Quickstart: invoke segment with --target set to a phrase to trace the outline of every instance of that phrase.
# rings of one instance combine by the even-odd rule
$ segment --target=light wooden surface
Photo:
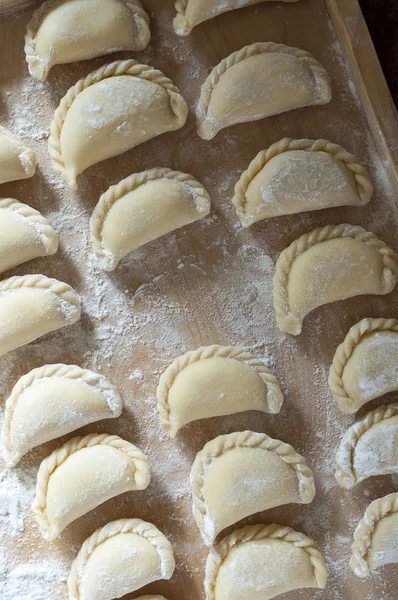
[[[179,85],[190,107],[189,121],[183,130],[157,138],[132,151],[91,168],[80,179],[80,190],[74,194],[61,186],[49,163],[45,135],[60,98],[79,78],[112,59],[132,56],[126,53],[74,65],[54,67],[45,85],[29,79],[23,53],[23,34],[32,9],[0,16],[0,121],[30,142],[39,156],[39,171],[33,180],[3,185],[0,194],[25,201],[47,214],[60,233],[61,249],[54,258],[38,260],[13,270],[12,274],[39,272],[65,279],[85,298],[82,322],[0,359],[0,393],[5,398],[19,375],[48,362],[70,362],[100,370],[119,387],[127,406],[120,420],[88,426],[81,432],[108,431],[132,440],[151,456],[154,477],[147,492],[131,493],[112,500],[70,526],[52,545],[41,541],[30,517],[24,533],[9,543],[15,560],[51,556],[70,564],[85,537],[110,520],[123,517],[139,517],[152,521],[170,537],[175,549],[178,566],[173,580],[149,586],[147,591],[162,593],[170,600],[202,600],[204,561],[207,553],[192,518],[187,476],[196,452],[210,439],[219,434],[249,428],[289,442],[306,457],[315,474],[318,492],[312,505],[282,507],[248,519],[244,523],[277,523],[290,525],[313,537],[327,560],[330,576],[326,591],[303,590],[284,596],[291,599],[356,600],[394,600],[398,581],[391,565],[364,582],[355,577],[348,567],[353,531],[369,502],[395,489],[393,477],[368,479],[349,493],[338,488],[333,477],[335,447],[353,418],[340,415],[327,389],[327,373],[337,344],[342,341],[349,327],[364,317],[396,316],[397,290],[386,297],[355,298],[318,309],[306,320],[302,335],[295,340],[278,332],[272,306],[272,267],[280,251],[301,234],[328,223],[348,222],[369,228],[397,250],[398,177],[395,164],[398,150],[397,116],[356,0],[305,0],[290,4],[267,3],[221,16],[196,28],[188,38],[180,39],[172,31],[173,0],[143,0],[151,16],[152,41],[148,49],[136,57],[161,69]],[[331,139],[357,154],[370,169],[376,192],[368,207],[334,209],[264,221],[245,231],[240,228],[231,203],[234,183],[256,153],[284,136]],[[194,109],[200,87],[211,68],[230,53],[252,42],[270,40],[296,46],[311,51],[332,74],[334,97],[330,106],[309,108],[224,130],[211,142],[202,141],[195,132]],[[269,359],[287,397],[280,416],[251,413],[192,424],[172,442],[163,434],[158,423],[154,396],[160,371],[178,354],[211,343],[240,344]],[[89,216],[101,193],[125,176],[154,166],[166,166],[191,173],[207,187],[214,203],[211,217],[150,244],[127,259],[112,275],[102,273],[93,262],[88,236]],[[54,442],[32,452],[22,463],[22,468],[38,467],[40,460],[60,443]],[[392,400],[392,395],[368,404],[359,414]],[[53,600],[66,600],[66,588]]]

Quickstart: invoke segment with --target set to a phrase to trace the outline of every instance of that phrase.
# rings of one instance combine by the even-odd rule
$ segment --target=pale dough
[[[281,44],[270,42],[260,42],[243,48],[221,61],[212,71],[203,85],[196,111],[197,124],[199,136],[206,140],[210,140],[216,136],[219,131],[234,124],[257,120],[297,108],[313,105],[329,104],[332,95],[329,75],[320,63],[308,52]]]
[[[359,162],[357,158],[338,145],[322,139],[316,141],[305,139],[297,140],[285,138],[257,154],[236,185],[233,201],[239,218],[244,226],[248,227],[258,221],[268,218],[344,205],[355,206],[362,206],[368,203],[373,193],[373,188],[367,170]]]
[[[108,64],[91,73],[70,89],[61,101],[52,121],[49,148],[54,168],[70,188],[77,189],[77,176],[92,165],[125,152],[163,133],[180,129],[185,123],[188,112],[188,108],[177,87],[160,71],[131,59]]]
[[[99,529],[84,542],[72,566],[68,580],[69,600],[111,600],[122,597],[129,593],[140,589],[149,583],[162,579],[171,579],[175,568],[175,560],[172,546],[166,538],[153,524],[137,519],[122,519],[110,523]],[[138,600],[165,600],[163,596],[155,595],[141,596]]]
[[[34,176],[36,168],[36,154],[16,136],[0,125],[0,184],[12,181],[30,178]]]
[[[45,540],[52,541],[71,523],[109,499],[126,492],[146,489],[150,481],[150,470],[148,458],[135,446],[117,436],[104,433],[73,438],[57,449],[41,463],[37,478],[36,494],[31,508]]]
[[[369,576],[371,572],[384,565],[389,564],[398,564],[398,493],[393,493],[371,503],[367,509],[363,518],[359,523],[354,535],[354,542],[352,546],[352,554],[350,565],[356,575],[363,578]]]
[[[188,423],[200,419],[225,415],[251,410],[257,410],[273,414],[279,413],[283,403],[283,395],[278,381],[266,366],[252,354],[238,347],[213,345],[197,349],[175,359],[161,376],[157,392],[158,408],[162,425],[171,437],[175,437],[179,429]]]
[[[398,266],[395,253],[383,242],[372,233],[366,231],[361,227],[348,224],[325,226],[301,236],[282,252],[277,260],[274,278],[274,306],[281,331],[295,335],[301,333],[303,322],[306,315],[316,308],[325,304],[359,295],[368,294],[384,295],[392,291],[396,284],[398,272]]]
[[[212,545],[218,533],[227,527],[252,514],[289,503],[311,503],[315,494],[315,486],[312,473],[303,457],[296,453],[291,446],[266,435],[249,431],[243,431],[220,436],[208,442],[197,455],[192,468],[190,478],[193,500],[193,514],[206,545]]]
[[[36,275],[15,276],[0,282],[0,356],[32,341],[52,331],[74,323],[79,320],[81,313],[80,299],[70,286],[58,280]]]
[[[91,238],[96,256],[100,259],[103,268],[108,271],[114,270],[122,258],[139,247],[174,230],[189,224],[208,215],[210,211],[210,198],[205,188],[190,175],[165,168],[157,168],[134,174],[111,187],[101,197],[93,213],[91,220]]]
[[[366,318],[352,327],[343,342],[337,348],[329,374],[329,385],[332,395],[342,412],[350,414],[354,413],[367,402],[398,389],[398,319],[376,319]]]
[[[189,34],[195,26],[205,21],[213,18],[223,13],[263,2],[270,0],[177,0],[175,4],[176,8],[177,14],[173,22],[173,26],[176,33],[181,36],[185,36]],[[282,2],[295,2],[298,0],[278,0]]]
[[[55,65],[76,62],[123,50],[140,51],[145,49],[150,40],[149,17],[138,0],[47,0],[35,11],[28,25],[25,40],[25,51],[30,73],[34,78],[43,81],[47,78],[50,68]]]
[[[58,237],[48,220],[41,215],[38,211],[14,199],[6,198],[0,198],[0,274],[18,265],[38,257],[54,255],[58,248]]]
[[[96,421],[120,416],[123,407],[121,398],[112,384],[103,376],[92,371],[86,370],[75,365],[53,364],[34,369],[19,379],[6,403],[2,434],[5,458],[7,464],[14,465],[31,449]]]
[[[268,600],[290,591],[302,588],[325,588],[328,574],[323,556],[316,548],[314,542],[303,534],[288,527],[274,524],[270,525],[256,525],[237,530],[222,540],[212,551],[207,559],[205,584],[206,600]]]
[[[337,452],[337,466],[335,475],[339,484],[346,489],[350,489],[365,479],[372,476],[398,473],[398,404],[392,404],[375,409],[349,428],[344,435]]]

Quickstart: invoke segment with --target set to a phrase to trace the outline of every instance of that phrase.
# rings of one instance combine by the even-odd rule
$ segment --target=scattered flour
[[[272,278],[277,254],[300,234],[342,217],[369,228],[393,244],[398,232],[391,225],[396,209],[385,166],[375,149],[352,92],[340,46],[323,16],[324,4],[314,0],[303,3],[299,10],[308,10],[308,21],[321,23],[306,39],[309,51],[325,45],[318,58],[334,73],[335,99],[330,107],[321,107],[223,131],[210,144],[196,136],[193,110],[200,86],[225,49],[216,42],[204,45],[196,32],[183,40],[172,33],[171,12],[161,0],[146,0],[152,12],[153,42],[137,58],[163,70],[174,78],[191,108],[188,123],[181,131],[155,139],[129,153],[96,166],[81,177],[77,194],[69,191],[52,168],[47,151],[48,125],[59,100],[78,78],[105,63],[105,59],[54,68],[45,85],[28,77],[22,53],[17,77],[14,69],[16,43],[21,45],[29,10],[5,18],[12,29],[19,19],[14,41],[2,49],[0,104],[1,121],[32,146],[40,159],[35,179],[3,186],[2,192],[42,210],[60,235],[60,250],[55,256],[15,268],[13,274],[39,272],[68,281],[84,299],[82,321],[0,358],[0,393],[5,400],[19,376],[48,362],[74,363],[103,373],[118,387],[126,406],[121,418],[83,430],[116,433],[137,444],[151,460],[152,478],[148,491],[122,495],[71,525],[51,547],[41,541],[29,513],[38,465],[59,442],[32,451],[14,471],[4,471],[0,479],[0,599],[5,600],[57,600],[65,597],[65,578],[83,539],[114,517],[140,517],[154,522],[173,542],[179,567],[165,594],[170,600],[202,598],[203,564],[207,553],[192,519],[189,473],[194,457],[207,441],[219,434],[246,429],[264,431],[295,446],[315,472],[317,494],[311,506],[298,505],[276,508],[260,518],[291,525],[313,537],[325,555],[331,576],[326,592],[310,591],[314,600],[394,600],[383,572],[365,584],[352,579],[348,566],[352,533],[367,504],[385,490],[380,483],[365,482],[358,493],[348,494],[338,487],[333,477],[336,445],[352,420],[339,414],[327,388],[327,371],[335,348],[347,331],[371,307],[375,315],[384,310],[386,299],[373,299],[371,304],[326,307],[307,318],[305,332],[300,339],[287,338],[277,330],[272,305]],[[377,195],[368,207],[297,215],[261,223],[246,231],[239,226],[231,201],[234,184],[257,152],[282,137],[328,137],[358,155],[370,168]],[[269,364],[279,378],[287,400],[279,416],[250,413],[189,424],[173,442],[161,428],[156,407],[155,390],[160,373],[180,353],[210,343],[241,344]],[[157,166],[174,167],[198,177],[212,195],[213,213],[202,221],[153,242],[126,258],[112,275],[103,272],[92,256],[88,223],[95,204],[107,187],[134,172]],[[266,7],[289,35],[292,45],[300,45],[295,23],[284,16],[298,8]],[[239,21],[226,16],[238,39],[251,44]],[[299,125],[299,117],[312,111],[305,127]],[[90,112],[94,124],[101,116],[93,105]],[[270,37],[269,26],[261,27],[263,41]],[[308,591],[294,593],[297,600],[308,599]],[[254,13],[253,28],[259,20],[260,9]],[[257,523],[260,516],[246,520]]]

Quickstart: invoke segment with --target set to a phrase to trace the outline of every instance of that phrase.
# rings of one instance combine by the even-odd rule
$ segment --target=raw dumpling
[[[377,408],[349,428],[343,437],[337,453],[337,467],[335,476],[339,484],[346,489],[350,489],[365,479],[372,476],[398,473],[398,404]]]
[[[30,73],[35,79],[46,81],[50,68],[55,65],[75,62],[88,59],[122,50],[141,51],[146,48],[150,40],[149,17],[138,0],[47,0],[34,12],[25,37],[25,51]]]
[[[27,146],[16,136],[5,129],[4,127],[0,126],[0,184],[12,181],[30,178],[34,176],[36,168],[36,156],[34,151]]]
[[[201,88],[201,93],[196,112],[199,136],[208,141],[216,136],[219,131],[234,124],[257,120],[283,112],[302,107],[329,103],[331,99],[331,87],[329,75],[320,63],[308,52],[281,44],[265,42],[247,46],[224,59],[214,68]]]
[[[106,271],[114,270],[122,258],[137,248],[174,230],[207,216],[210,211],[210,198],[205,188],[190,175],[165,168],[155,168],[126,178],[103,194],[93,213],[91,220],[91,237],[95,253]]]
[[[342,344],[337,348],[329,374],[329,386],[333,397],[337,402],[340,410],[345,413],[350,414],[354,413],[362,406],[371,400],[398,389],[398,319],[375,319],[367,318],[354,325],[350,330]]]
[[[312,473],[305,461],[291,446],[266,435],[249,431],[245,431],[220,436],[208,442],[197,455],[192,468],[190,478],[193,500],[193,514],[206,545],[212,545],[218,533],[227,527],[252,514],[289,503],[311,503],[315,494],[315,486]]]
[[[55,170],[59,173],[64,181],[73,189],[77,189],[77,176],[92,165],[125,152],[163,133],[180,129],[185,123],[188,112],[188,108],[177,87],[161,72],[147,65],[141,64],[132,59],[108,64],[93,72],[69,89],[55,113],[49,140],[49,148]]]
[[[288,527],[273,524],[248,526],[235,531],[220,542],[211,552],[207,559],[205,584],[206,600],[268,600],[290,591],[302,588],[325,588],[328,574],[323,556],[316,548],[314,542],[308,537]]]
[[[8,352],[26,344],[52,331],[77,322],[80,318],[81,310],[79,297],[70,286],[63,282],[40,275],[33,275],[15,276],[0,282],[0,356]]]
[[[306,315],[316,308],[325,304],[359,295],[368,294],[384,295],[392,291],[396,284],[398,272],[398,266],[395,253],[382,241],[372,233],[366,231],[361,227],[348,224],[324,226],[301,236],[281,253],[276,264],[274,279],[274,306],[281,331],[295,335],[301,333],[303,321]]]
[[[398,533],[398,493],[393,493],[371,503],[367,509],[363,518],[359,523],[354,535],[354,542],[352,546],[352,554],[350,565],[355,574],[360,577],[365,577],[369,576],[371,572],[384,565],[389,564],[398,564],[398,547],[397,543]]]
[[[175,560],[172,546],[166,538],[153,524],[137,519],[122,519],[110,523],[99,529],[84,542],[72,566],[68,580],[69,600],[111,600],[122,597],[129,593],[140,589],[150,583],[162,579],[171,579],[175,568]],[[142,596],[137,600],[165,600],[162,596],[156,595]]]
[[[39,525],[43,538],[48,541],[52,541],[72,522],[111,498],[126,492],[146,489],[150,480],[150,469],[148,459],[137,447],[115,435],[110,435],[106,434],[91,434],[84,437],[76,437],[57,449],[41,463],[37,478],[36,495],[32,506],[32,510]]]
[[[203,347],[176,358],[161,376],[157,392],[158,408],[162,424],[171,437],[175,437],[179,429],[194,420],[231,414],[251,410],[257,410],[274,414],[279,413],[283,403],[283,395],[277,379],[264,364],[252,354],[238,347],[212,345],[214,346]]]
[[[122,401],[116,389],[104,376],[74,365],[54,364],[35,369],[19,379],[6,403],[2,434],[6,462],[13,466],[32,448],[64,435],[98,420],[119,417],[122,411]]]
[[[51,225],[38,211],[14,199],[8,198],[4,199],[0,198],[0,274],[18,265],[35,258],[55,254],[58,248],[58,237]]]
[[[195,26],[205,21],[213,18],[223,13],[237,9],[268,1],[270,0],[181,0],[177,0],[175,5],[177,14],[173,22],[174,29],[177,34],[181,36],[185,36],[189,34]],[[283,2],[295,2],[298,0],[279,0]]]
[[[338,145],[322,139],[316,141],[305,139],[297,140],[286,138],[259,153],[250,164],[248,168],[241,176],[235,187],[235,194],[233,201],[239,218],[245,227],[249,227],[255,222],[277,216],[316,210],[343,205],[354,206],[362,206],[368,203],[373,193],[373,188],[367,170],[359,162],[357,158]]]

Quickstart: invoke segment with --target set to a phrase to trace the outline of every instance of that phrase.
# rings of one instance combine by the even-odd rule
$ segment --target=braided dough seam
[[[213,68],[202,87],[198,103],[196,109],[196,117],[198,125],[198,134],[204,139],[209,139],[207,130],[208,126],[208,110],[214,88],[228,69],[255,55],[269,53],[291,55],[298,59],[303,60],[308,64],[310,68],[322,68],[325,77],[330,78],[326,71],[319,61],[310,53],[295,47],[291,47],[284,44],[279,44],[272,42],[259,42],[248,45],[237,51],[232,53]]]
[[[38,274],[30,274],[32,275],[14,276],[0,282],[0,296],[4,293],[13,291],[24,288],[37,288],[51,292],[61,300],[73,306],[80,311],[80,301],[75,291],[67,284],[58,280]],[[76,314],[75,312],[72,319],[63,311],[64,316],[68,321],[75,322]]]
[[[198,361],[218,357],[225,358],[242,362],[256,371],[263,381],[267,389],[267,394],[268,412],[272,414],[279,413],[283,403],[283,395],[278,380],[265,365],[252,354],[238,347],[230,346],[212,345],[199,348],[176,358],[163,373],[160,378],[157,390],[157,402],[161,423],[165,430],[170,432],[171,426],[170,417],[169,394],[170,390],[173,385],[178,374],[189,365]]]
[[[348,152],[341,146],[324,139],[317,140],[284,138],[270,146],[269,148],[258,153],[256,157],[252,160],[248,167],[242,174],[235,187],[235,194],[232,201],[236,209],[238,216],[241,221],[245,219],[246,214],[247,196],[246,196],[249,185],[253,180],[272,159],[279,155],[290,151],[325,152],[333,156],[335,160],[343,163],[345,167],[353,173],[355,179],[358,196],[361,198],[363,206],[370,201],[373,191],[373,187],[367,170],[359,161],[356,156]]]
[[[19,379],[13,388],[11,394],[7,400],[6,405],[2,430],[2,437],[3,445],[12,458],[14,455],[10,437],[12,420],[14,415],[15,408],[21,395],[29,388],[36,384],[40,380],[54,378],[80,380],[89,386],[98,389],[103,392],[112,393],[112,401],[105,393],[104,398],[110,411],[114,416],[118,416],[122,408],[122,402],[114,386],[102,375],[86,369],[83,369],[75,365],[55,364],[51,364],[32,370],[28,373]]]
[[[371,503],[366,510],[364,516],[360,521],[354,534],[354,541],[352,545],[352,556],[350,562],[350,566],[356,575],[363,578],[368,576],[370,572],[370,567],[367,556],[372,544],[372,538],[378,523],[382,519],[398,512],[398,493],[392,493]]]
[[[64,181],[75,189],[77,186],[75,179],[68,177],[66,172],[65,165],[62,155],[61,140],[61,133],[69,109],[78,95],[83,91],[93,85],[105,79],[122,75],[128,75],[154,83],[164,88],[168,94],[170,101],[170,108],[178,121],[183,121],[186,117],[186,104],[179,91],[172,81],[160,71],[148,65],[142,64],[133,59],[123,61],[118,61],[105,65],[91,73],[71,87],[61,101],[54,114],[53,120],[51,124],[51,131],[49,139],[49,148],[50,154],[53,160],[53,167],[61,176]]]
[[[46,510],[48,486],[52,473],[66,461],[69,456],[83,449],[100,445],[107,445],[113,447],[128,456],[133,461],[134,467],[134,477],[136,481],[138,476],[143,479],[142,490],[149,484],[150,474],[148,459],[137,447],[116,435],[102,434],[97,434],[93,433],[83,437],[76,437],[70,440],[50,454],[47,458],[43,460],[40,466],[37,478],[36,493],[32,506],[32,510],[40,527],[43,537],[48,540],[54,539],[54,531],[47,517]]]
[[[393,331],[398,333],[398,319],[388,319],[380,318],[376,319],[366,318],[351,327],[343,342],[337,347],[329,373],[328,383],[333,397],[342,412],[348,412],[342,408],[348,404],[352,413],[356,412],[355,400],[349,396],[344,387],[343,378],[342,380],[344,370],[355,348],[364,336],[370,333],[378,331]]]
[[[272,438],[265,434],[256,433],[251,431],[244,431],[219,436],[208,442],[197,455],[191,470],[190,480],[193,502],[193,514],[204,539],[212,543],[206,523],[207,507],[203,489],[205,474],[213,461],[232,449],[245,447],[252,448],[259,448],[276,454],[282,460],[294,469],[298,480],[300,497],[303,503],[310,503],[313,499],[316,491],[312,470],[307,466],[305,458],[298,454],[291,445]]]
[[[356,447],[361,436],[370,430],[373,425],[398,415],[398,403],[386,406],[380,407],[369,413],[363,418],[350,427],[344,434],[337,452],[337,464],[335,477],[339,485],[347,489],[351,489],[363,479],[357,477],[354,468],[354,460]]]
[[[45,18],[61,0],[46,0],[35,10],[30,21],[27,26],[27,30],[25,36],[25,46],[24,48],[30,74],[35,78],[41,81],[45,81],[51,68],[51,62],[44,62],[42,58],[38,55],[36,48],[36,36]],[[144,50],[148,43],[147,38],[144,32],[149,26],[149,17],[143,8],[139,0],[121,0],[131,12],[132,14],[139,44],[137,51]]]
[[[326,585],[327,575],[327,571],[323,555],[316,549],[314,541],[305,535],[290,528],[275,524],[265,525],[261,525],[247,526],[234,532],[226,537],[212,550],[207,559],[205,584],[206,592],[206,600],[216,600],[215,590],[218,574],[222,564],[232,549],[239,546],[252,541],[258,541],[268,539],[278,540],[292,544],[306,552],[314,572],[314,578],[319,588],[323,589]]]
[[[96,257],[100,260],[106,270],[114,266],[114,261],[105,248],[102,236],[102,229],[107,216],[112,207],[124,196],[151,181],[164,179],[177,181],[189,187],[194,198],[203,198],[206,202],[210,203],[210,199],[208,193],[202,184],[197,181],[190,175],[179,171],[175,171],[168,168],[154,168],[149,170],[134,174],[124,179],[117,184],[111,187],[103,194],[94,210],[90,223],[91,237]]]
[[[290,311],[287,287],[291,266],[296,259],[307,250],[319,243],[334,239],[347,237],[359,241],[372,248],[383,256],[382,289],[390,289],[392,281],[395,285],[398,275],[398,266],[395,252],[374,234],[365,230],[361,227],[348,224],[330,225],[316,229],[309,233],[304,234],[290,244],[286,249],[281,252],[276,264],[274,280],[273,300],[279,326],[282,327],[284,320],[294,321],[299,327],[298,334],[301,330],[301,321],[294,315]]]
[[[139,519],[121,519],[109,523],[96,531],[88,538],[84,542],[77,556],[72,565],[71,571],[68,580],[68,588],[70,596],[70,600],[80,600],[81,597],[79,588],[84,570],[91,556],[97,547],[108,540],[120,534],[132,533],[144,538],[151,543],[158,553],[161,565],[162,578],[166,579],[170,579],[174,571],[175,565],[173,550],[171,545],[163,533],[152,524]]]
[[[39,235],[40,241],[47,254],[54,253],[56,252],[58,245],[58,236],[49,222],[40,212],[30,206],[11,198],[0,198],[0,211],[3,209],[17,214],[29,221],[29,222]]]

